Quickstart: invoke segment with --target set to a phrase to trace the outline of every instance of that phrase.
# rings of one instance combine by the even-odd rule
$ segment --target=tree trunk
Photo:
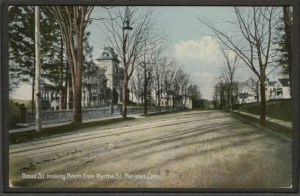
[[[81,78],[79,74],[78,73],[75,77],[75,81],[71,81],[74,83],[72,90],[73,88],[73,118],[72,123],[77,124],[81,124],[82,122],[82,116],[81,97]]]
[[[172,97],[172,111],[174,111],[175,106],[175,102],[174,95]]]
[[[143,94],[144,100],[144,115],[148,114],[147,113],[147,74],[146,76],[147,72],[146,74],[146,69],[144,69],[144,89],[142,90],[144,90]]]
[[[288,68],[290,84],[290,94],[292,98],[293,87],[292,76],[292,26],[291,15],[290,11],[289,6],[284,6],[283,9],[284,21],[286,37],[286,42],[288,57]]]
[[[59,93],[60,97],[59,110],[61,111],[63,108],[63,100],[62,95],[63,97],[62,89],[60,89]]]
[[[63,41],[61,36],[61,41],[60,56],[61,60],[60,58],[61,62],[60,67],[61,76],[60,74],[60,89],[59,94],[60,92],[60,97],[59,110],[62,110],[63,108],[63,101],[62,96],[63,98],[63,91],[62,93],[63,89]]]
[[[33,76],[32,79],[32,93],[31,97],[32,96],[31,104],[32,110],[33,113],[35,109],[35,101],[34,97],[35,85],[35,76]]]
[[[257,98],[257,103],[259,103],[259,81],[257,81],[256,84],[256,91],[255,89]]]
[[[231,80],[230,89],[230,95],[231,103],[230,108],[232,112],[234,101],[233,99],[234,99],[233,95],[234,89],[233,85],[234,86],[232,81]]]
[[[161,98],[159,93],[158,96],[158,112],[161,112]]]
[[[169,111],[169,98],[166,98],[166,111]]]
[[[125,118],[127,117],[126,104],[126,100],[127,86],[128,82],[127,71],[124,71],[124,83],[122,91],[122,117]]]
[[[68,71],[68,66],[66,66],[65,79],[64,95],[64,108],[67,109],[68,109],[68,105],[67,107],[68,101],[67,102],[68,95],[67,97],[68,91],[67,93],[68,89],[69,82]]]
[[[224,97],[223,92],[221,92],[220,96],[220,100],[221,104],[220,102],[221,111],[223,109],[224,101]]]
[[[266,108],[265,92],[265,81],[264,76],[260,83],[260,87],[261,101],[261,106],[260,121],[261,126],[265,126],[265,122]]]
[[[227,94],[227,106],[229,110],[230,107],[230,89],[228,89]]]

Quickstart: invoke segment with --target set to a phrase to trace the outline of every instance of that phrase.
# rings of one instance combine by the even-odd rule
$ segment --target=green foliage
[[[30,80],[34,75],[34,13],[33,6],[25,6],[23,7],[19,6],[15,6],[10,9],[9,14],[9,32],[8,30],[9,38],[9,74],[10,90],[17,86],[19,82],[33,82]]]
[[[209,100],[201,99],[195,99],[197,100],[193,100],[192,105],[193,105],[192,108],[195,109],[211,109],[212,106],[210,105],[212,104]]]
[[[274,41],[276,45],[275,51],[277,51],[275,59],[279,66],[281,66],[282,70],[281,69],[281,74],[285,76],[289,76],[288,63],[288,53],[287,42],[287,38],[285,30],[284,18],[282,17],[281,17],[278,22],[279,24],[276,28],[275,37],[275,41]]]
[[[17,104],[11,101],[9,101],[9,129],[18,127],[15,125],[19,122],[20,110]]]
[[[277,100],[275,101],[270,101],[266,102],[266,116],[272,118],[288,121],[292,121],[292,101],[290,100]],[[255,114],[260,115],[260,107],[261,107],[260,103],[253,103],[251,104],[244,104],[239,107],[240,111]]]
[[[35,68],[35,62],[34,33],[35,27],[34,10],[34,6],[15,6],[10,9],[9,14],[9,79],[10,91],[17,87],[21,83],[27,83],[34,84]],[[49,17],[49,12],[45,7],[41,7],[40,12],[40,32],[41,52],[40,50],[42,73],[41,81],[42,85],[46,86],[45,83],[50,83],[52,87],[58,86],[57,84],[61,82],[61,71],[62,73],[61,64],[61,58],[62,54],[60,30],[58,25],[55,21],[53,17]]]
[[[9,101],[9,129],[18,128],[17,123],[25,123],[26,119],[26,108],[24,103],[18,103],[14,101],[10,100]]]
[[[201,94],[199,88],[196,84],[191,84],[188,88],[188,92],[189,96],[192,100],[193,101],[201,98]]]
[[[32,107],[31,103],[32,105],[31,101],[27,100],[12,99],[8,100],[11,102],[14,102],[20,105],[23,104],[24,104],[25,107],[27,112],[34,112],[30,109],[32,109]]]

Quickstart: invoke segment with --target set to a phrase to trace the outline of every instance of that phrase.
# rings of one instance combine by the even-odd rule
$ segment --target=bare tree
[[[192,83],[190,84],[189,84],[187,89],[188,95],[192,101],[193,109],[196,105],[197,108],[199,106],[199,102],[201,98],[201,93],[199,88],[198,85]]]
[[[232,110],[233,101],[234,83],[234,78],[237,67],[237,61],[238,57],[235,52],[233,57],[230,57],[230,51],[222,49],[221,48],[221,52],[225,59],[225,65],[222,70],[222,76],[224,79],[226,84],[227,96],[227,107],[231,109]]]
[[[171,93],[172,91],[173,105],[173,109],[175,105],[175,100],[176,102],[176,106],[178,106],[182,104],[182,100],[186,97],[188,84],[189,80],[188,76],[184,71],[182,67],[179,67],[176,72],[174,79],[172,83],[172,88]]]
[[[131,7],[127,6],[125,7],[120,7],[109,11],[109,15],[111,20],[106,21],[105,25],[107,32],[107,39],[108,43],[112,46],[120,58],[123,66],[123,70],[124,82],[122,92],[122,117],[126,119],[126,102],[128,82],[132,75],[138,58],[143,54],[144,50],[144,43],[148,41],[150,32],[154,28],[151,22],[152,12],[150,9],[144,10],[140,10],[136,7]]]
[[[81,98],[82,100],[81,91],[82,78],[83,56],[83,42],[84,32],[86,28],[89,23],[89,19],[93,9],[93,6],[48,6],[49,10],[55,18],[60,27],[63,43],[66,51],[66,55],[68,63],[72,81],[73,99],[73,118],[72,122],[78,124],[82,123],[82,115]]]
[[[136,69],[130,81],[130,85],[132,90],[131,91],[135,97],[138,105],[140,103],[143,101],[143,82],[142,84],[143,78],[142,71]]]
[[[150,103],[150,100],[151,90],[149,87],[150,85],[150,81],[152,78],[154,70],[155,67],[158,66],[158,58],[162,48],[159,40],[155,39],[151,40],[148,40],[152,42],[148,43],[144,42],[144,52],[137,62],[137,65],[143,73],[143,95],[144,101],[143,99],[144,107],[144,112],[145,116],[147,114],[147,110],[148,102]],[[147,96],[149,93],[149,97]]]
[[[214,97],[215,107],[218,108],[218,104],[220,109],[225,109],[225,84],[224,79],[223,77],[219,77],[219,78],[214,88]]]
[[[272,7],[245,7],[243,8],[239,7],[235,7],[234,9],[237,20],[237,23],[234,23],[238,28],[240,34],[238,35],[227,34],[227,33],[218,29],[214,26],[199,19],[202,23],[206,24],[214,33],[221,43],[229,49],[233,51],[256,75],[260,82],[260,97],[261,103],[260,122],[263,127],[265,124],[266,105],[265,96],[265,84],[266,70],[268,66],[271,62],[272,50],[271,50],[273,38],[272,35],[273,30],[276,28],[276,24],[274,18],[277,17],[276,8]]]
[[[163,65],[162,69],[163,85],[163,91],[162,91],[166,100],[166,110],[169,111],[170,100],[171,98],[174,99],[172,96],[172,85],[174,81],[176,75],[177,69],[177,64],[175,60],[173,59],[168,59],[169,62],[165,64],[161,64]],[[174,103],[173,104],[174,106]]]
[[[163,86],[163,68],[167,62],[167,58],[165,57],[160,57],[157,61],[157,63],[155,67],[154,66],[153,83],[154,83],[153,88],[154,89],[156,98],[157,106],[158,111],[161,112],[161,98]]]
[[[180,86],[179,93],[181,95],[180,100],[181,98],[180,102],[183,98],[183,101],[182,103],[185,107],[186,103],[186,102],[188,94],[188,86],[190,82],[190,75],[184,72],[181,72],[178,78],[179,86]]]

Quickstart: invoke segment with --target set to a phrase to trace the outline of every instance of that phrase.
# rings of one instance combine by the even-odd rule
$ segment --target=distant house
[[[248,92],[241,92],[243,93],[239,93],[238,98],[238,100],[239,104],[248,103],[252,103],[257,102],[257,96],[253,94],[249,94]]]
[[[252,78],[249,78],[247,81],[239,83],[238,98],[238,103],[241,104],[246,103],[250,103],[257,102],[257,85],[256,81]]]
[[[173,99],[172,95],[168,95],[167,93],[163,92],[161,95],[160,102],[160,106],[165,107],[173,107]],[[181,101],[180,99],[179,103],[175,102],[174,105],[174,106],[178,105],[179,106],[185,106],[187,108],[192,109],[192,100],[191,98],[187,96],[187,97],[182,96]],[[156,103],[157,105],[157,102]]]
[[[173,100],[172,96],[167,94],[168,93],[163,92],[161,95],[161,97],[160,101],[161,101],[160,105],[164,107],[165,106],[169,106],[169,107],[173,106]]]
[[[111,47],[105,47],[102,54],[95,63],[91,64],[84,64],[82,75],[82,90],[81,88],[82,96],[81,103],[83,107],[99,107],[105,105],[111,104],[113,98],[113,103],[116,104],[121,103],[122,94],[123,78],[123,68],[119,64],[118,56]],[[72,88],[70,78],[69,81],[64,83],[63,86],[66,86],[66,93],[62,92],[61,93],[55,88],[51,88],[46,85],[43,85],[41,96],[42,100],[43,110],[58,110],[60,105],[65,105],[61,108],[71,109],[69,108],[72,107]]]
[[[281,78],[276,81],[271,81],[267,78],[265,81],[265,99],[266,101],[270,100],[279,99],[289,99],[291,98],[290,93],[290,85],[289,78]],[[246,103],[250,103],[257,102],[257,101],[261,99],[260,92],[259,83],[257,83],[254,86],[253,79],[250,80],[250,79],[245,82],[240,83],[239,88],[238,102],[239,104]],[[258,96],[258,100],[257,99]]]
[[[192,109],[192,107],[193,103],[191,98],[189,97],[185,97],[187,98],[183,98],[182,102],[182,106],[183,105],[187,108]]]
[[[289,99],[291,98],[290,93],[290,83],[289,78],[281,78],[276,81],[270,82],[268,87],[269,93],[268,92],[270,101],[271,100],[274,99]]]

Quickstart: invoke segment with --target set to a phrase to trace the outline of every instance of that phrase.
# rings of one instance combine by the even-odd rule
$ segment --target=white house
[[[107,102],[111,103],[112,97],[114,104],[120,103],[122,94],[123,78],[123,69],[119,66],[119,62],[117,54],[116,55],[112,47],[105,47],[101,56],[97,60],[96,65],[98,68],[97,74],[93,73],[94,77],[88,77],[87,81],[83,80],[83,83],[86,83],[86,85],[83,85],[82,102],[82,106],[95,106],[107,103]]]
[[[169,94],[163,92],[161,95],[161,97],[160,101],[161,101],[160,105],[163,106],[169,106],[169,107],[173,106],[173,99],[171,95],[167,95]]]
[[[276,81],[272,82],[269,86],[269,99],[289,99],[291,98],[290,91],[290,83],[289,78],[281,78]]]
[[[250,103],[257,102],[257,85],[256,81],[252,78],[249,78],[247,81],[239,83],[238,98],[238,103],[241,104],[246,103]]]
[[[289,99],[291,98],[290,93],[290,85],[289,78],[279,78],[279,79],[275,81],[271,81],[267,78],[265,81],[265,99],[266,101],[270,100],[279,99]],[[260,102],[260,90],[259,83],[256,82],[256,85],[252,84],[253,79],[249,79],[245,82],[240,83],[238,100],[239,104],[246,103],[250,103],[257,102],[257,93]]]

